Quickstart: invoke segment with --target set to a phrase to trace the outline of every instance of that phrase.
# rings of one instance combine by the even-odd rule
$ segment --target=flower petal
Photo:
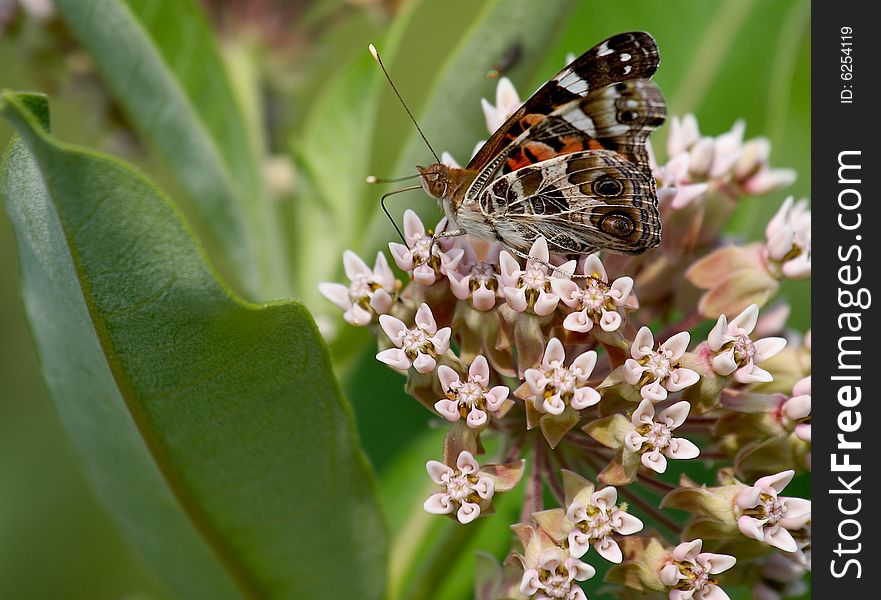
[[[670,440],[670,445],[664,450],[664,454],[669,458],[683,460],[695,458],[700,454],[700,450],[695,444],[688,440],[683,438],[674,438]]]
[[[567,315],[563,322],[564,328],[570,331],[584,333],[590,331],[593,327],[594,323],[592,319],[588,316],[587,311],[578,311]]]
[[[450,422],[456,422],[462,417],[458,409],[458,403],[455,401],[447,399],[443,399],[436,402],[434,405],[435,410],[442,416]]]
[[[436,366],[436,360],[427,354],[420,352],[413,361],[413,366],[416,371],[422,374],[427,374],[433,372]]]
[[[619,546],[613,538],[607,537],[594,543],[594,547],[601,556],[612,563],[620,563],[623,559],[623,555]]]
[[[422,303],[418,309],[415,316],[415,324],[421,329],[429,333],[434,334],[437,330],[437,325],[432,313],[431,309],[426,303]]]
[[[426,463],[426,469],[431,480],[435,483],[441,485],[445,483],[445,476],[448,477],[452,475],[453,471],[451,467],[439,461],[431,460]]]
[[[639,329],[631,346],[631,354],[632,358],[638,360],[647,356],[653,352],[654,344],[653,334],[649,328],[644,326]]]
[[[399,319],[390,315],[380,315],[379,320],[380,325],[391,341],[400,347],[401,343],[401,338],[408,330],[407,326]]]
[[[693,385],[699,381],[700,376],[697,372],[687,368],[681,367],[673,370],[665,381],[664,386],[668,391],[673,392],[679,391]]]
[[[652,450],[654,451],[646,452],[642,455],[641,460],[642,464],[648,468],[658,473],[664,473],[667,466],[667,459],[659,450]]]
[[[780,337],[770,337],[755,341],[753,345],[756,351],[755,362],[761,362],[777,354],[784,349],[787,344],[787,339]]]
[[[669,429],[675,429],[684,423],[689,413],[691,406],[688,401],[681,401],[672,405],[660,412],[657,416],[656,421],[660,423],[665,423]]]
[[[479,517],[480,513],[480,508],[479,504],[463,501],[457,512],[457,518],[460,523],[465,524],[469,523]]]
[[[545,369],[550,369],[562,364],[565,358],[565,351],[563,345],[557,337],[549,339],[542,360],[542,367]]]
[[[376,356],[377,360],[386,364],[399,371],[406,372],[411,365],[411,362],[404,352],[404,351],[398,348],[391,348],[380,352]]]
[[[457,372],[446,365],[440,365],[437,372],[439,381],[441,385],[441,389],[444,391],[450,390],[454,384],[460,384],[460,378]]]
[[[690,340],[690,335],[688,331],[683,331],[672,336],[659,347],[659,352],[667,352],[670,359],[675,360],[680,358],[686,351]]]
[[[454,506],[449,495],[445,493],[435,493],[426,500],[423,505],[425,511],[434,514],[449,514],[454,510]]]

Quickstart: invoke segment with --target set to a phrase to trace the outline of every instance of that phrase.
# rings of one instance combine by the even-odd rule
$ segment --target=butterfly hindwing
[[[615,83],[636,79],[648,79],[654,74],[659,63],[659,56],[656,44],[652,36],[644,32],[630,32],[615,35],[592,48],[571,63],[530,97],[490,138],[472,159],[467,168],[473,170],[481,170],[489,164],[501,150],[558,108],[588,95],[592,91]]]
[[[653,178],[638,166],[610,150],[589,150],[559,156],[525,167],[494,180],[479,196],[478,201],[482,214],[491,215],[500,241],[517,250],[526,251],[537,236],[547,238],[551,252],[565,255],[586,254],[601,249],[628,254],[638,254],[660,243],[660,218]]]

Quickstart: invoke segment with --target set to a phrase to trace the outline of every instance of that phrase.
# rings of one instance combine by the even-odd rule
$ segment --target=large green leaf
[[[294,300],[254,306],[234,297],[220,284],[175,208],[146,180],[118,161],[61,145],[42,129],[35,114],[47,114],[44,98],[6,93],[0,96],[0,110],[22,135],[6,153],[0,185],[18,242],[25,303],[45,377],[62,420],[98,494],[135,545],[181,598],[382,598],[384,586],[386,542],[371,474],[358,444],[350,408],[339,393],[325,347],[307,310]]]
[[[57,0],[56,4],[64,20],[89,52],[140,133],[149,140],[171,169],[248,293],[260,299],[285,295],[287,277],[277,220],[263,187],[259,153],[233,90],[209,27],[194,0],[159,2],[152,0]]]

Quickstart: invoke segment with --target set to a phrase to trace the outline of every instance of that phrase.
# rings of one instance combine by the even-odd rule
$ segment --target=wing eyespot
[[[596,195],[604,197],[618,197],[624,190],[624,186],[620,181],[610,176],[603,176],[595,181],[593,185],[593,190]]]
[[[610,213],[604,217],[600,223],[600,228],[606,233],[617,237],[624,238],[632,234],[635,229],[635,224],[631,218],[621,213]]]
[[[618,115],[618,121],[622,123],[630,123],[636,121],[639,117],[639,113],[635,111],[631,110],[621,111]]]

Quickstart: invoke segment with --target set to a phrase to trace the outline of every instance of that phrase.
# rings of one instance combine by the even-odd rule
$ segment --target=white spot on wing
[[[626,65],[623,70],[624,75],[628,75],[631,72],[632,68],[630,65]]]
[[[561,86],[576,94],[582,95],[588,91],[589,87],[588,83],[581,77],[573,71],[567,68],[556,82]]]
[[[604,42],[604,43],[597,47],[597,56],[606,56],[613,53],[614,51],[608,47],[608,44]]]
[[[625,62],[629,61],[632,57],[630,54],[625,52],[626,53],[621,53],[620,58],[621,61]]]

